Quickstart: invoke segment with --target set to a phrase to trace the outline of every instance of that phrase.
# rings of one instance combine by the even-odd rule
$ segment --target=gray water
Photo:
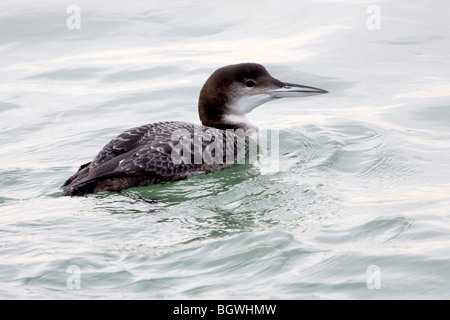
[[[450,4],[443,1],[329,1],[191,1],[101,2],[33,1],[2,1],[0,9],[0,298],[11,299],[360,299],[450,299],[450,97]],[[264,104],[249,115],[261,127],[279,131],[280,161],[277,170],[265,170],[260,162],[174,183],[133,189],[119,194],[105,193],[83,197],[60,197],[62,183],[84,163],[90,161],[104,145],[122,131],[138,125],[165,120],[180,120],[199,123],[197,112],[198,93],[206,78],[220,66],[247,61],[262,63],[278,79],[326,89],[330,94],[298,99],[284,99]],[[69,10],[75,4],[81,15]]]

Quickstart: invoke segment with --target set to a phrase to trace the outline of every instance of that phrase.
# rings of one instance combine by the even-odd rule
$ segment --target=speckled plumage
[[[132,187],[179,180],[201,174],[216,171],[228,167],[234,163],[238,156],[238,151],[247,149],[238,146],[246,141],[243,137],[235,135],[232,131],[228,131],[205,126],[175,121],[168,121],[145,125],[127,130],[111,141],[99,152],[92,162],[82,165],[76,174],[69,178],[63,185],[67,187],[63,195],[70,196],[87,194],[104,190],[109,191],[118,191]],[[213,163],[206,163],[202,156],[209,153],[207,149],[214,141],[212,137],[223,137],[223,146],[222,161],[213,161]],[[174,149],[177,145],[179,149],[192,150],[190,157],[178,164],[180,156]],[[226,143],[233,143],[233,154],[226,158]],[[195,156],[202,159],[200,163],[196,163]],[[194,143],[202,147],[195,150]],[[216,150],[212,150],[212,156],[216,156]],[[234,159],[232,163],[228,163],[230,158]]]

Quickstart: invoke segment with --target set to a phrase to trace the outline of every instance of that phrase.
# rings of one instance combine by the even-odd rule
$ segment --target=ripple
[[[299,130],[288,130],[283,132],[282,136],[286,143],[281,142],[282,156],[298,159],[291,166],[299,165],[305,170],[309,170],[313,172],[324,171],[344,174],[362,180],[386,180],[397,181],[415,172],[403,153],[404,143],[394,132],[372,125],[355,122],[349,122],[337,125],[315,126],[309,126]]]
[[[61,69],[53,71],[36,74],[32,76],[25,77],[24,79],[39,79],[60,80],[84,80],[89,79],[96,78],[98,74],[104,72],[104,68],[85,67],[83,68]]]
[[[343,230],[336,226],[324,229],[318,233],[315,240],[322,243],[332,244],[334,246],[344,246],[349,243],[354,243],[353,248],[367,248],[376,245],[381,246],[392,241],[393,241],[409,231],[414,225],[414,221],[404,217],[398,216],[396,217],[381,217],[365,222],[360,225],[354,226]]]
[[[442,125],[449,126],[450,124],[450,106],[446,105],[448,106],[436,106],[425,108],[422,109],[424,110],[417,111],[415,114],[416,119],[419,120],[424,121],[422,120],[428,121]]]

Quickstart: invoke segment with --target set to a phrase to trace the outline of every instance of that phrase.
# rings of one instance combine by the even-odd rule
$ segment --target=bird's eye
[[[255,86],[257,84],[252,80],[247,80],[245,83],[246,86],[250,88]]]

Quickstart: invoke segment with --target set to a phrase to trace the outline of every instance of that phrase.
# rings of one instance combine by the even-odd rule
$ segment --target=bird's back
[[[97,155],[92,161],[81,166],[76,174],[71,177],[63,184],[67,187],[63,194],[69,196],[80,195],[102,191],[119,191],[127,188],[180,180],[189,177],[222,169],[234,164],[237,157],[242,155],[245,150],[245,139],[231,131],[177,121],[170,121],[144,125],[127,130],[108,143]]]

